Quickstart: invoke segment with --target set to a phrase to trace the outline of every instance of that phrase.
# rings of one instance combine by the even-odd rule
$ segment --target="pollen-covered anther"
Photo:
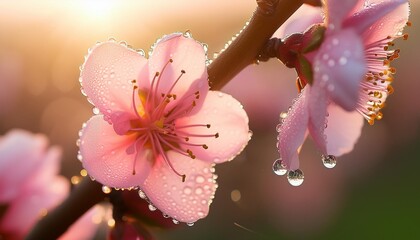
[[[413,26],[412,25],[412,22],[409,21],[405,24],[409,27]]]
[[[408,40],[409,35],[408,34],[404,34],[403,36],[403,40]]]
[[[206,127],[209,128],[211,127],[211,124],[206,124]]]
[[[205,149],[208,149],[208,146],[205,144],[204,144],[201,146]]]
[[[215,136],[215,138],[218,138],[219,137],[219,133],[216,133]]]

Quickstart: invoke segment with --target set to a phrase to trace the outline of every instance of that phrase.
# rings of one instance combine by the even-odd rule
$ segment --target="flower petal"
[[[356,106],[360,88],[360,83],[366,73],[366,61],[364,57],[364,47],[360,37],[353,30],[344,30],[329,36],[324,41],[314,60],[314,81],[320,81],[321,85],[326,89],[331,96],[332,100],[348,111],[354,110]]]
[[[343,27],[351,28],[355,30],[359,35],[363,35],[367,40],[366,44],[379,40],[384,39],[388,36],[393,36],[399,32],[405,25],[408,19],[409,11],[407,0],[390,0],[388,1],[382,1],[379,3],[373,3],[356,14],[350,17],[343,23]]]
[[[102,114],[109,118],[111,113],[115,111],[131,111],[132,90],[133,90],[132,80],[136,79],[139,85],[145,84],[149,84],[147,69],[147,60],[139,53],[123,45],[112,41],[109,41],[95,45],[88,55],[85,62],[82,67],[80,79],[83,90],[87,95],[88,99],[99,109]]]
[[[40,214],[57,206],[68,194],[70,190],[69,181],[65,178],[57,175],[53,180],[46,184],[41,188],[31,189],[21,193],[18,198],[14,200],[0,220],[0,229],[5,232],[12,232],[18,234],[22,240],[39,218]]]
[[[205,97],[208,91],[208,77],[206,69],[206,54],[202,45],[191,38],[184,37],[181,33],[173,33],[175,34],[168,35],[158,40],[154,47],[152,54],[149,59],[150,78],[151,80],[155,76],[156,72],[160,73],[159,77],[162,78],[155,84],[158,84],[157,94],[159,95],[163,93],[166,94],[175,83],[182,73],[181,79],[176,84],[170,94],[176,94],[178,99],[188,96],[194,96],[194,92],[200,91],[200,99],[195,101],[199,102]],[[163,67],[167,64],[166,68],[163,71]],[[174,62],[169,62],[171,58]],[[181,71],[185,71],[184,75]],[[173,103],[172,101],[169,105]]]
[[[197,143],[201,146],[191,146],[184,144],[184,148],[189,149],[196,155],[198,159],[215,163],[219,163],[231,160],[242,151],[247,144],[250,138],[249,134],[248,117],[241,104],[231,96],[218,91],[209,91],[209,92],[201,108],[196,114],[184,117],[176,120],[175,125],[178,126],[198,124],[210,124],[210,128],[204,127],[192,127],[184,129],[187,137],[193,134],[211,135],[208,137],[189,137],[188,143]],[[203,149],[202,144],[208,145],[208,149]],[[215,134],[219,134],[216,139]]]
[[[179,176],[175,174],[171,168],[167,165],[161,157],[158,158],[150,175],[140,187],[144,191],[151,202],[155,206],[164,213],[179,221],[188,223],[196,221],[207,216],[209,210],[209,206],[216,190],[217,186],[212,173],[214,170],[212,164],[196,159],[192,159],[173,151],[168,151],[167,156],[173,165],[175,169],[181,173],[186,174],[186,181],[182,182]]]
[[[353,9],[357,8],[359,5],[360,0],[339,0],[341,1],[333,0],[324,0],[324,11],[326,14],[326,19],[327,27],[329,31],[333,31],[341,28],[342,23],[346,18],[348,16],[353,12]]]
[[[278,128],[279,135],[278,136],[278,150],[281,158],[285,164],[288,170],[295,170],[299,168],[298,150],[304,142],[305,136],[307,129],[309,116],[308,112],[307,101],[308,93],[309,95],[308,87],[306,87],[295,101],[292,107],[288,112],[286,117]]]
[[[117,135],[112,126],[103,120],[101,115],[95,115],[86,123],[86,127],[82,131],[80,147],[80,151],[83,158],[82,162],[84,167],[88,172],[90,176],[106,186],[118,188],[128,188],[137,186],[146,179],[150,171],[152,164],[152,155],[150,150],[139,151],[136,161],[135,158],[136,154],[129,154],[125,151],[136,142],[136,135]],[[136,174],[133,175],[133,169],[134,161],[136,162],[135,168]]]
[[[323,154],[327,153],[325,137],[325,132],[324,134],[326,119],[327,111],[327,107],[329,103],[328,96],[325,89],[320,86],[320,82],[315,82],[311,88],[307,89],[309,91],[310,97],[307,101],[309,114],[308,129],[311,136],[322,153]]]
[[[0,174],[2,178],[0,182],[0,202],[8,202],[13,200],[21,189],[30,179],[32,173],[34,173],[42,162],[47,147],[48,141],[46,137],[42,135],[32,134],[26,131],[20,130],[12,130],[0,139]]]
[[[327,152],[332,155],[339,156],[348,153],[353,150],[353,148],[358,139],[359,139],[364,122],[364,118],[356,111],[350,112],[345,111],[341,108],[334,104],[330,104],[328,108],[328,112],[329,114],[327,128],[325,129],[325,133],[327,137]]]

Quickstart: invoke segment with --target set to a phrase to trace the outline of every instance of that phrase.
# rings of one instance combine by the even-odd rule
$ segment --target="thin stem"
[[[81,216],[94,205],[104,200],[106,195],[102,191],[102,185],[86,177],[75,188],[64,202],[52,211],[48,213],[45,217],[41,219],[35,227],[29,234],[25,240],[37,240],[41,239],[46,240],[53,240],[59,237]]]
[[[235,40],[231,43],[229,47],[222,52],[208,67],[208,72],[210,85],[213,90],[219,90],[225,85],[237,74],[247,66],[255,62],[259,54],[267,42],[277,29],[304,3],[300,0],[286,0],[270,1],[266,0],[264,1],[258,1],[259,5],[253,15],[249,23]],[[266,10],[268,4],[260,4],[262,2],[276,2],[273,11]]]

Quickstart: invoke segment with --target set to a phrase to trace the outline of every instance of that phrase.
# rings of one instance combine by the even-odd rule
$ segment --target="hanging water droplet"
[[[248,132],[248,136],[250,140],[251,139],[253,135],[253,131],[249,130]]]
[[[95,115],[96,115],[100,114],[100,110],[96,107],[95,106],[92,110]]]
[[[139,189],[138,194],[141,199],[146,199],[146,194],[141,190],[140,191]]]
[[[190,226],[190,227],[194,225],[194,222],[185,223],[188,225],[186,226]]]
[[[187,195],[191,194],[192,190],[190,187],[185,187],[183,191],[183,193]]]
[[[280,118],[283,119],[285,119],[287,116],[287,112],[281,112],[280,114]]]
[[[287,178],[289,182],[292,186],[299,186],[303,183],[304,179],[304,175],[302,171],[303,170],[297,169],[294,171],[289,171],[287,177]]]
[[[90,179],[93,181],[95,181],[95,178],[93,176],[89,175]]]
[[[321,156],[322,160],[322,161],[325,167],[330,169],[335,167],[336,165],[336,157],[333,155],[323,155]]]
[[[174,224],[179,224],[179,221],[175,219],[172,219],[172,220]]]
[[[102,186],[102,191],[106,194],[108,194],[112,191],[110,187],[106,186]]]
[[[164,213],[163,214],[164,219],[165,218],[169,218],[170,216]]]
[[[156,211],[157,208],[151,204],[149,204],[148,207],[150,211]]]
[[[274,161],[276,162],[274,162],[272,167],[275,174],[281,176],[285,175],[287,171],[286,166],[281,158],[278,159]]]

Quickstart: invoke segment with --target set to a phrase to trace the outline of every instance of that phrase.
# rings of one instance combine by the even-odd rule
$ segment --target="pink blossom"
[[[32,134],[23,130],[12,130],[0,138],[0,206],[5,209],[0,218],[0,235],[9,239],[22,239],[26,235],[39,219],[59,204],[69,194],[70,188],[68,180],[63,177],[58,175],[61,155],[61,150],[57,147],[48,147],[48,140],[44,135],[38,134]],[[80,236],[77,234],[86,233],[82,236],[91,237],[96,230],[96,226],[84,224],[84,227],[73,228],[65,233],[68,236]]]
[[[377,119],[382,119],[381,109],[384,105],[387,96],[393,92],[391,85],[395,68],[390,67],[390,62],[399,56],[399,50],[390,50],[389,46],[393,46],[392,40],[401,37],[407,38],[400,33],[407,22],[409,13],[409,8],[406,0],[369,1],[345,0],[347,1],[327,0],[324,5],[326,30],[323,42],[319,49],[306,55],[313,66],[314,77],[313,84],[306,86],[278,127],[279,134],[278,147],[281,158],[274,163],[273,167],[279,174],[283,174],[289,169],[288,178],[291,185],[300,185],[303,180],[303,173],[299,168],[298,153],[308,131],[314,140],[322,154],[322,159],[325,166],[330,168],[335,166],[336,157],[351,151],[360,134],[363,123],[363,117],[371,124]]]
[[[165,214],[179,221],[193,222],[206,216],[217,186],[213,176],[214,164],[231,160],[242,150],[249,140],[248,118],[240,103],[229,95],[209,90],[206,68],[206,54],[203,45],[183,34],[175,33],[163,37],[153,46],[148,61],[142,51],[135,51],[122,44],[111,41],[98,44],[91,50],[82,68],[80,81],[90,102],[95,105],[97,115],[92,117],[81,131],[80,150],[83,165],[91,177],[107,186],[117,188],[128,188],[139,187],[141,195],[151,203],[151,209],[158,208]]]

